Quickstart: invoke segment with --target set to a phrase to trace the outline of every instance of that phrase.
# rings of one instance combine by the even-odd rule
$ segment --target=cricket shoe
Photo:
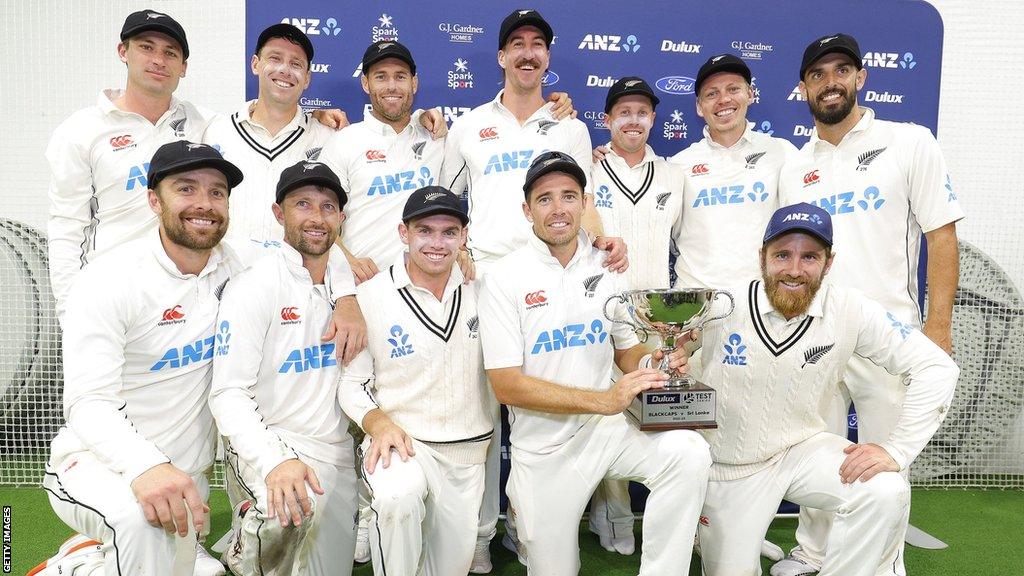
[[[601,545],[606,551],[616,553],[627,556],[632,555],[635,551],[635,536],[631,530],[613,530],[611,526],[606,522],[599,521],[592,517],[588,520],[588,527],[589,531],[598,536]],[[617,532],[622,534],[620,535],[614,534]]]
[[[819,569],[791,555],[781,560],[773,565],[770,570],[771,576],[799,576],[816,573]]]
[[[484,538],[477,540],[469,572],[473,574],[487,574],[491,572],[493,568],[489,547],[491,543],[489,539]]]
[[[75,534],[62,544],[55,555],[30,570],[26,576],[60,576],[87,575],[97,569],[102,573],[104,562],[101,542],[89,538],[81,534]]]
[[[225,576],[227,572],[224,565],[218,560],[212,557],[201,544],[196,543],[196,557],[193,572],[194,576]]]
[[[354,557],[355,563],[364,564],[371,560],[371,555],[369,537],[369,517],[361,517],[358,522]]]

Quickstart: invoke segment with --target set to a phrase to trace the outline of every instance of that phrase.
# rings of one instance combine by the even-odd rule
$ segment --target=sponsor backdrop
[[[653,86],[661,99],[650,143],[659,155],[671,155],[702,138],[703,122],[695,113],[694,79],[701,64],[711,56],[726,52],[741,56],[752,70],[755,98],[748,115],[756,130],[788,139],[799,147],[808,141],[813,122],[797,88],[799,65],[804,47],[814,38],[841,31],[858,38],[868,79],[859,101],[885,119],[918,123],[937,131],[943,26],[940,16],[928,2],[908,0],[833,0],[826,9],[813,0],[758,2],[730,0],[708,3],[649,0],[639,3],[601,4],[536,0],[527,6],[538,9],[556,32],[544,92],[568,91],[596,146],[609,140],[603,113],[606,91],[619,76],[640,75]],[[306,108],[342,108],[355,123],[369,107],[359,81],[361,57],[368,44],[380,40],[397,40],[409,47],[416,61],[420,85],[414,107],[441,107],[449,123],[476,106],[493,99],[501,85],[501,70],[496,61],[498,26],[511,7],[469,0],[448,0],[430,7],[414,2],[339,3],[335,0],[304,0],[282,4],[248,0],[246,14],[246,50],[251,55],[260,31],[271,24],[285,21],[304,29],[314,44],[313,79],[301,103]],[[246,98],[256,98],[258,85],[246,66]],[[508,474],[507,432],[503,440],[503,478]],[[856,441],[856,414],[850,410],[850,437]],[[841,30],[836,25],[840,13],[850,14]]]

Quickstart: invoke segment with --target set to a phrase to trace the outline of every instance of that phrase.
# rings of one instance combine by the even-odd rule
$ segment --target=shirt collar
[[[296,112],[290,122],[278,132],[278,136],[292,133],[300,126],[306,126],[308,120],[306,115],[300,106],[296,105]],[[237,117],[240,122],[244,122],[265,132],[269,133],[267,129],[252,119],[251,110],[257,100],[252,100],[245,102],[237,112]]]
[[[420,124],[420,117],[424,112],[421,108],[412,112],[408,125],[400,132],[396,133],[393,127],[377,119],[371,112],[367,111],[363,117],[363,124],[367,129],[384,137],[392,137],[401,134],[405,134],[415,130]]]
[[[149,235],[147,241],[154,256],[159,264],[167,273],[173,277],[181,279],[186,279],[192,277],[203,277],[213,272],[220,264],[225,257],[225,252],[221,245],[216,246],[212,249],[209,259],[201,272],[197,275],[189,274],[183,274],[178,267],[165,251],[160,235],[159,225]]]
[[[708,126],[705,124],[703,130],[703,134],[706,142],[710,148],[724,150],[738,149],[742,147],[747,143],[751,142],[751,135],[753,131],[754,123],[749,120],[743,133],[736,143],[729,147],[726,147],[714,141],[711,136]]]
[[[553,108],[553,103],[547,102],[530,116],[523,124],[523,126],[535,121],[546,120],[557,122],[549,111]],[[495,98],[492,102],[492,107],[499,113],[507,116],[518,124],[518,120],[514,114],[502,103],[502,97],[505,89],[501,89],[497,94]]]
[[[124,89],[108,89],[100,91],[97,100],[98,106],[104,114],[128,114],[138,116],[142,116],[133,112],[122,110],[115,105],[114,101],[120,98],[124,93]],[[155,124],[159,125],[166,121],[176,114],[183,106],[183,102],[172,96],[169,105],[168,109]]]
[[[554,267],[563,268],[560,262],[551,254],[550,247],[537,236],[531,228],[527,243],[543,263],[549,266]],[[577,248],[574,254],[564,269],[568,270],[585,254],[587,249],[590,245],[590,240],[585,230],[581,227],[577,235]]]
[[[659,158],[651,146],[645,144],[645,155],[641,161],[630,169],[636,169],[644,167],[648,163],[653,162]],[[615,161],[625,166],[626,163],[622,156],[615,152],[610,141],[605,146],[608,150],[607,157],[616,159]]]
[[[414,284],[409,276],[406,266],[407,251],[403,251],[394,262],[391,268],[391,274],[395,289],[399,290],[404,288],[429,293],[429,291]],[[451,272],[443,292],[442,302],[446,302],[455,291],[465,280],[460,267],[457,262],[453,264]]]
[[[829,287],[828,282],[823,282],[814,297],[806,313],[788,320],[780,313],[775,310],[768,299],[763,280],[758,285],[757,297],[759,314],[765,317],[772,315],[788,323],[797,322],[801,322],[805,317],[809,316],[819,318],[823,316],[823,302],[827,294]]]
[[[840,145],[855,137],[859,133],[867,131],[871,126],[874,120],[875,115],[873,109],[862,106],[858,106],[860,110],[863,110],[863,114],[855,125],[843,138],[840,142]],[[819,145],[828,146],[832,144],[819,138],[816,128],[812,132],[809,142],[814,147]]]

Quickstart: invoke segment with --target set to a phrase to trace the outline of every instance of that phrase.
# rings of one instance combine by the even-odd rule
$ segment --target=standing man
[[[702,565],[707,576],[756,576],[760,573],[759,552],[761,543],[782,499],[833,512],[835,519],[820,570],[828,576],[874,576],[886,551],[901,539],[909,511],[910,488],[905,479],[895,472],[905,470],[933,435],[948,410],[959,371],[948,355],[922,334],[856,290],[822,282],[834,262],[832,219],[827,211],[803,202],[776,210],[767,227],[760,255],[762,278],[734,288],[737,309],[722,322],[709,325],[702,334],[703,379],[718,391],[718,429],[701,431],[710,444],[714,462],[700,526]],[[844,436],[827,432],[821,408],[839,393],[836,384],[854,354],[895,374],[907,374],[907,402],[899,412],[899,425],[880,443],[851,444]],[[889,384],[878,379],[869,385],[883,387]]]
[[[52,173],[49,191],[48,239],[50,276],[58,313],[63,321],[68,295],[73,279],[85,264],[122,243],[144,237],[156,227],[156,218],[148,205],[146,176],[150,159],[160,145],[179,139],[200,141],[212,114],[172,96],[187,69],[189,50],[184,28],[169,15],[152,10],[142,10],[126,16],[116,53],[127,69],[126,85],[122,90],[112,89],[101,91],[95,105],[74,113],[55,130],[45,153]]]
[[[338,404],[338,368],[333,343],[322,343],[321,337],[332,318],[335,295],[355,292],[352,276],[333,274],[344,255],[332,249],[342,223],[346,194],[337,177],[325,164],[302,161],[281,171],[273,212],[284,231],[284,244],[278,253],[260,260],[230,282],[224,292],[217,321],[218,331],[231,333],[231,343],[216,350],[209,404],[220,432],[227,438],[228,483],[235,486],[228,494],[245,496],[232,504],[233,533],[224,560],[234,575],[271,574],[350,575],[355,541],[356,484],[352,439],[347,430],[348,422]]]
[[[551,42],[554,36],[551,26],[535,9],[514,10],[504,18],[499,28],[497,61],[503,72],[503,88],[492,101],[475,108],[454,123],[447,139],[440,183],[457,194],[466,193],[474,226],[467,243],[478,275],[482,275],[500,258],[524,244],[531,235],[527,223],[510,216],[520,209],[520,190],[532,160],[546,151],[556,150],[571,154],[589,174],[591,141],[585,124],[574,118],[558,119],[553,115],[552,104],[546,104],[542,92],[542,80],[549,67]],[[487,479],[481,514],[477,556],[472,569],[473,573],[490,573],[491,565],[488,544],[495,534],[499,511],[500,481],[500,445],[495,441],[488,456]],[[597,213],[592,209],[586,212],[585,229],[592,234],[597,247],[611,250],[606,262],[610,270],[624,271],[627,267],[625,246],[621,239],[604,237]],[[501,429],[500,412],[494,407],[495,429]]]
[[[796,159],[786,164],[780,177],[780,198],[784,204],[805,201],[821,207],[834,216],[836,249],[846,254],[832,272],[832,284],[858,288],[916,329],[921,326],[918,281],[920,239],[923,232],[928,246],[927,286],[929,306],[922,332],[947,353],[951,352],[951,315],[958,278],[959,263],[955,223],[964,216],[950,182],[942,155],[934,136],[923,126],[877,120],[872,110],[859,106],[857,94],[867,80],[857,41],[846,34],[833,34],[811,42],[805,50],[800,69],[800,87],[815,121],[815,131]],[[855,356],[841,378],[848,396],[835,403],[830,418],[830,430],[845,434],[848,399],[855,403],[859,419],[859,441],[883,443],[897,427],[907,388],[902,374],[889,372]],[[798,547],[771,570],[774,576],[793,576],[815,572],[823,560],[831,515],[804,510],[797,533]],[[899,537],[881,562],[886,574],[904,574],[902,547],[906,522],[900,526]]]
[[[374,574],[416,574],[442,576],[467,573],[473,559],[479,507],[484,487],[484,463],[493,432],[490,409],[494,402],[484,376],[478,332],[476,283],[467,284],[456,260],[466,241],[468,218],[457,196],[443,188],[432,186],[413,191],[405,205],[398,233],[408,251],[396,257],[392,265],[358,287],[359,302],[367,311],[370,346],[343,370],[340,399],[345,411],[367,432],[362,448],[365,481],[371,494],[372,525],[370,535]]]
[[[215,425],[206,403],[210,381],[210,364],[215,351],[229,344],[230,327],[214,328],[220,289],[241,266],[233,249],[219,243],[228,226],[228,194],[242,179],[241,171],[209,146],[181,141],[161,146],[148,164],[148,204],[160,223],[144,237],[122,245],[86,267],[76,278],[69,294],[63,334],[65,383],[64,412],[67,423],[53,440],[43,486],[57,515],[74,530],[104,544],[80,570],[83,575],[99,569],[106,574],[173,574],[192,574],[198,534],[207,532],[207,471],[214,463]]]
[[[515,507],[521,549],[531,573],[574,576],[579,570],[578,525],[591,494],[602,479],[633,480],[646,484],[651,490],[644,526],[644,545],[640,575],[687,574],[710,461],[707,444],[696,432],[681,430],[645,434],[629,423],[622,413],[639,391],[662,386],[668,375],[649,367],[661,358],[660,350],[648,355],[631,329],[617,323],[608,328],[601,307],[610,296],[627,288],[621,276],[601,268],[605,257],[580,230],[585,204],[586,175],[570,155],[552,151],[537,157],[526,176],[523,211],[534,233],[521,248],[497,262],[484,277],[480,303],[481,333],[487,375],[499,401],[509,406],[512,423],[512,469],[508,486],[509,504]],[[613,359],[625,375],[610,385]],[[683,351],[672,354],[671,368],[682,364]]]
[[[631,265],[624,274],[626,288],[670,288],[669,252],[678,253],[679,222],[682,216],[682,198],[686,177],[682,169],[658,156],[647,143],[659,100],[647,83],[639,77],[628,76],[618,80],[608,91],[605,106],[606,122],[611,134],[611,141],[605,149],[609,151],[591,170],[592,187],[595,192],[595,205],[605,230],[614,231],[632,248]],[[635,549],[632,512],[627,481],[605,480],[599,486],[592,499],[589,518],[589,529],[598,535],[602,546],[609,551],[630,555]]]

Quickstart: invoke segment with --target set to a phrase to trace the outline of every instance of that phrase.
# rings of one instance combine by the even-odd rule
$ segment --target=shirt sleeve
[[[635,331],[629,324],[608,321],[611,323],[610,331],[614,347],[619,350],[628,349],[641,343]],[[611,303],[611,310],[615,319],[630,319],[628,303],[615,298]],[[619,273],[609,273],[610,278],[614,283],[613,294],[624,292],[627,288],[625,280]]]
[[[907,172],[911,208],[922,230],[926,233],[963,218],[964,213],[953,188],[943,156],[936,140],[926,128],[914,125],[916,136]]]
[[[468,167],[465,159],[461,151],[461,143],[463,128],[466,123],[467,119],[461,119],[454,122],[446,138],[442,164],[440,174],[440,184],[454,193],[461,196],[467,190],[468,180]]]
[[[338,391],[338,400],[343,410],[354,423],[361,427],[366,414],[379,407],[373,394],[375,386],[374,359],[369,349],[363,349],[349,365],[341,367],[341,376]]]
[[[588,175],[592,174],[592,168],[593,148],[589,132],[584,124],[580,121],[573,119],[570,124],[570,132],[567,153],[571,155],[577,163],[583,170],[584,174]],[[592,179],[588,179],[587,186],[585,192],[592,195],[593,191]]]
[[[350,127],[345,127],[339,131],[330,135],[325,143],[323,148],[319,157],[320,161],[328,165],[335,173],[338,177],[343,189],[351,196],[350,182],[348,160],[345,152],[346,148],[346,141],[348,140]]]
[[[84,265],[89,242],[87,231],[91,225],[96,209],[94,196],[93,177],[88,151],[78,145],[66,125],[62,124],[55,131],[47,147],[46,156],[51,172],[51,177],[48,191],[49,205],[49,214],[47,227],[50,282],[55,299],[58,316],[63,319],[66,308],[66,300],[74,278]]]
[[[522,366],[524,362],[524,341],[519,310],[507,283],[500,280],[497,274],[492,273],[484,276],[479,294],[478,315],[480,322],[480,335],[485,369],[493,369]]]
[[[356,290],[354,276],[349,263],[344,254],[338,246],[335,244],[330,247],[330,255],[328,261],[328,266],[327,275],[329,279],[329,286],[330,292],[329,297],[331,301],[335,301],[343,297],[356,294]]]
[[[903,470],[912,462],[928,442],[946,416],[959,374],[959,369],[949,356],[920,332],[883,309],[881,305],[860,295],[852,305],[860,309],[860,326],[855,353],[865,357],[895,375],[905,375],[907,387],[906,396],[895,428],[882,446]]]
[[[123,387],[123,373],[126,365],[125,352],[133,305],[125,294],[131,287],[112,287],[103,282],[100,271],[87,269],[77,276],[69,291],[63,329],[64,385],[64,415],[68,426],[88,449],[112,470],[123,475],[129,483],[147,470],[170,460],[156,445],[140,434],[124,411],[126,404],[121,395]]]
[[[266,337],[271,327],[273,299],[272,292],[278,278],[255,278],[250,270],[229,282],[221,299],[217,325],[228,322],[232,333],[231,345],[223,355],[219,350],[214,358],[212,384],[209,404],[220,433],[228,438],[231,446],[241,459],[254,465],[263,479],[281,462],[297,457],[294,451],[274,432],[265,425],[255,398],[255,393]]]

